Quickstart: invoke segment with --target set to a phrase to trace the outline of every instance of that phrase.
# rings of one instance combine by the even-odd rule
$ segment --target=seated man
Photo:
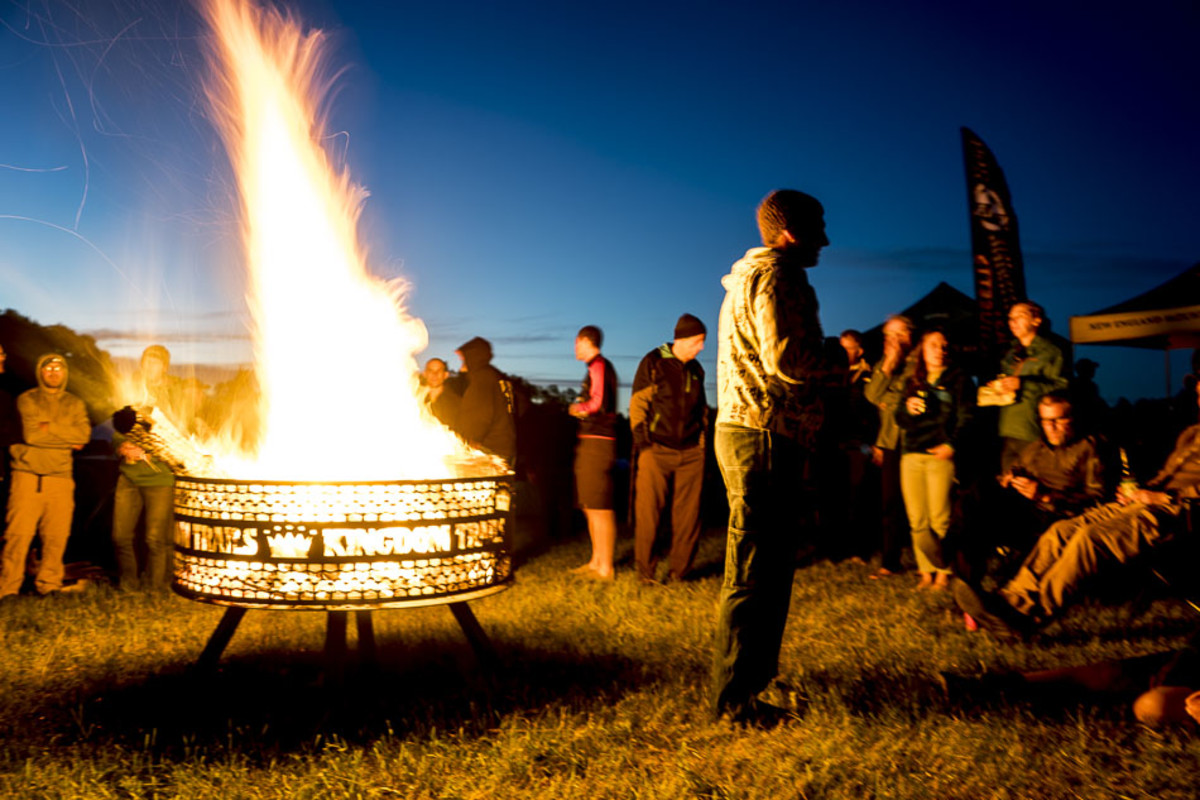
[[[1184,526],[1182,500],[1200,498],[1200,423],[1184,430],[1160,472],[1149,483],[1160,490],[1140,488],[1119,495],[1117,501],[1093,508],[1081,515],[1054,523],[1041,537],[1016,574],[996,595],[981,594],[964,582],[956,582],[954,593],[959,606],[982,626],[996,633],[1022,635],[1054,617],[1072,600],[1086,580],[1100,574],[1112,560],[1124,564],[1169,539]]]
[[[1077,436],[1073,420],[1072,404],[1065,394],[1053,392],[1043,396],[1037,405],[1042,438],[1026,446],[1018,452],[1012,466],[997,478],[998,488],[985,497],[984,504],[991,534],[979,537],[977,542],[963,542],[971,565],[968,575],[979,575],[988,557],[997,546],[1013,550],[1018,554],[1026,554],[1042,532],[1055,522],[1077,515],[1103,500],[1106,492],[1103,466],[1094,438]]]

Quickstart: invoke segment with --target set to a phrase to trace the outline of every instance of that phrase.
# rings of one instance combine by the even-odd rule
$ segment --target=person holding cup
[[[950,560],[943,552],[942,543],[950,527],[957,446],[974,408],[974,388],[968,376],[949,362],[949,344],[943,330],[935,328],[924,333],[919,342],[915,367],[905,386],[904,397],[896,411],[896,421],[901,431],[901,488],[909,520],[920,578],[918,589],[946,590],[950,583]]]

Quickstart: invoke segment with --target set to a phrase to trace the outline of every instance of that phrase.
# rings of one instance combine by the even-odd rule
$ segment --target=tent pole
[[[1171,372],[1169,356],[1170,358],[1170,350],[1168,346],[1167,348],[1164,348],[1164,366],[1165,374],[1166,398],[1170,399],[1172,396]]]

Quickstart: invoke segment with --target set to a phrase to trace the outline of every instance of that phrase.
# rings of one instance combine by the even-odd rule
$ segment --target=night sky
[[[330,31],[330,66],[342,70],[328,106],[328,149],[371,193],[360,230],[378,275],[411,281],[410,306],[430,327],[430,354],[449,358],[457,345],[478,334],[494,342],[499,368],[536,381],[576,385],[584,371],[573,359],[573,334],[583,324],[599,324],[621,379],[628,384],[642,355],[669,337],[680,312],[695,313],[715,332],[723,274],[757,238],[752,211],[776,187],[801,188],[824,201],[831,244],[813,273],[827,334],[872,326],[944,281],[973,294],[960,125],[979,133],[1006,172],[1020,224],[1029,291],[1065,335],[1069,315],[1090,312],[1149,289],[1200,260],[1200,161],[1195,152],[1200,120],[1200,13],[1183,0],[1139,3],[789,2],[458,3],[302,2],[289,4],[307,24]],[[4,1],[0,13],[0,307],[95,334],[115,356],[140,352],[143,335],[169,344],[179,361],[249,361],[231,178],[204,104],[200,16],[188,3],[84,0],[80,3]],[[1162,356],[1151,351],[1091,347],[1075,352],[1101,362],[1098,379],[1107,398],[1162,395]],[[314,372],[336,380],[337,364],[314,364]],[[715,374],[715,345],[701,359]],[[313,335],[320,336],[321,309],[313,309]]]

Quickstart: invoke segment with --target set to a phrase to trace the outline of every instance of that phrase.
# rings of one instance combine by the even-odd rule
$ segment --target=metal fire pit
[[[173,589],[184,597],[230,607],[201,657],[201,664],[214,665],[247,609],[305,609],[330,611],[326,645],[332,661],[338,661],[345,648],[346,612],[357,612],[360,649],[374,647],[370,611],[447,603],[483,660],[491,660],[491,649],[465,602],[504,590],[512,583],[511,532],[512,474],[434,480],[345,483],[262,481],[178,476],[175,497],[175,559]]]

